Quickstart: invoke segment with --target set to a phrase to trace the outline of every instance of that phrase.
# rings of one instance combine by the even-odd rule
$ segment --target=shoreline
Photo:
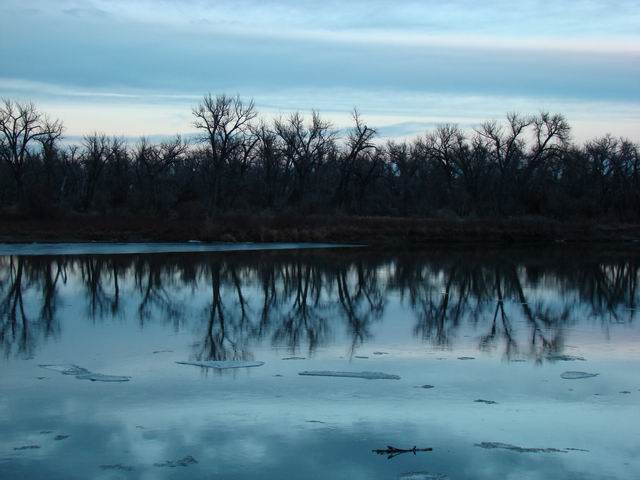
[[[572,222],[537,218],[485,219],[445,219],[342,216],[336,215],[282,216],[248,215],[224,215],[204,220],[190,220],[150,217],[79,215],[71,215],[58,218],[46,219],[0,218],[0,243],[46,242],[50,243],[94,241],[103,242],[227,242],[298,243],[303,242],[324,243],[365,244],[371,247],[415,247],[448,244],[546,244],[569,243],[640,243],[640,224],[622,223],[604,223],[592,221]]]

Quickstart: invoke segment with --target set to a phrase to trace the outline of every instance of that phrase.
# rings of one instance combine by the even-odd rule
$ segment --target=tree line
[[[640,160],[638,144],[608,135],[577,145],[571,141],[571,127],[562,115],[543,112],[533,116],[508,114],[503,122],[487,121],[469,133],[456,125],[445,124],[409,141],[382,140],[355,109],[351,128],[339,131],[316,111],[308,118],[297,112],[269,121],[260,117],[253,102],[234,96],[208,94],[192,111],[193,125],[199,136],[189,141],[180,136],[154,143],[144,137],[132,144],[121,138],[94,132],[73,145],[63,140],[63,122],[49,118],[33,104],[4,99],[0,108],[0,208],[14,207],[24,214],[44,217],[66,212],[147,215],[172,215],[195,220],[227,212],[263,212],[277,214],[339,213],[372,216],[473,217],[542,216],[560,219],[611,219],[633,221],[640,219]]]

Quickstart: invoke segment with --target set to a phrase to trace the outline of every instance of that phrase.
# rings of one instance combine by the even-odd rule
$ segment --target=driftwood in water
[[[418,448],[415,446],[410,449],[401,449],[388,445],[386,449],[375,449],[371,451],[379,455],[388,455],[388,460],[398,455],[406,453],[413,453],[414,455],[418,452],[425,452],[432,451],[434,448]]]

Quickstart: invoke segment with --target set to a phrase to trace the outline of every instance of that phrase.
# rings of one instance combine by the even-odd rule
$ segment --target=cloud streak
[[[637,80],[640,76],[640,2],[627,0],[550,2],[537,0],[438,1],[390,0],[315,1],[307,0],[220,0],[212,3],[201,0],[143,0],[136,2],[120,0],[60,0],[54,3],[42,0],[5,0],[1,8],[5,24],[0,34],[0,53],[4,63],[0,83],[0,96],[17,95],[60,105],[65,102],[77,111],[83,103],[88,113],[101,105],[166,105],[166,111],[195,101],[203,92],[231,92],[263,99],[274,112],[308,105],[308,98],[320,100],[314,107],[344,114],[354,105],[375,112],[384,111],[389,123],[432,122],[407,108],[412,104],[424,107],[426,98],[463,99],[469,110],[473,98],[481,98],[486,117],[511,105],[537,106],[582,104],[581,117],[594,104],[593,121],[599,121],[613,111],[635,108],[640,102]],[[466,109],[451,107],[450,116],[464,121]],[[637,123],[626,123],[625,132]]]

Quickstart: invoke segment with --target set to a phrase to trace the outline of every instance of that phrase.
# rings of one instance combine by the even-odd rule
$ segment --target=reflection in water
[[[0,257],[0,345],[5,356],[33,356],[37,343],[59,335],[64,325],[59,319],[60,291],[69,286],[80,286],[85,296],[87,317],[93,322],[122,317],[123,298],[137,302],[137,318],[142,329],[149,322],[163,322],[175,329],[192,328],[198,332],[192,355],[198,360],[251,360],[253,343],[266,340],[289,349],[293,355],[303,349],[310,355],[329,342],[337,329],[349,336],[351,357],[370,336],[372,323],[382,320],[390,296],[396,296],[415,313],[414,336],[441,348],[453,348],[465,327],[480,332],[478,349],[501,352],[507,360],[526,356],[540,361],[546,356],[564,351],[565,327],[595,318],[606,330],[611,323],[633,322],[638,302],[639,259],[634,255],[549,253],[514,257],[504,253],[407,254],[392,256],[333,251],[329,252],[142,255],[31,257]]]
[[[224,478],[389,479],[415,472],[461,480],[507,478],[547,479],[636,479],[640,463],[637,405],[640,332],[637,323],[639,258],[635,252],[569,251],[447,251],[384,253],[359,250],[328,251],[0,257],[0,384],[0,478],[40,479],[181,478]],[[88,382],[43,370],[39,364],[68,365],[132,380],[120,383]],[[209,375],[200,368],[175,362],[260,360],[260,367],[236,369]],[[299,375],[304,371],[350,372],[351,378]],[[355,378],[362,371],[379,372],[394,380]],[[412,446],[434,450],[413,455]],[[592,372],[590,379],[568,371]]]

